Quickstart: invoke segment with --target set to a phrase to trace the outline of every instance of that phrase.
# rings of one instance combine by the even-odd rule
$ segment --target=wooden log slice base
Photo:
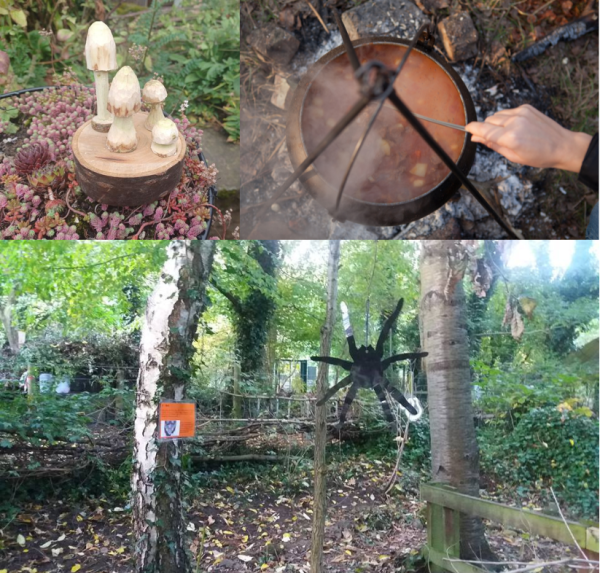
[[[149,114],[141,112],[134,115],[134,121],[138,142],[136,150],[128,153],[115,153],[108,150],[106,146],[107,134],[95,131],[92,126],[92,120],[88,121],[77,130],[71,143],[74,155],[76,178],[82,189],[89,197],[101,203],[116,206],[138,206],[150,203],[173,190],[181,179],[186,148],[185,139],[180,132],[176,155],[164,159],[151,152],[152,134],[143,126]]]

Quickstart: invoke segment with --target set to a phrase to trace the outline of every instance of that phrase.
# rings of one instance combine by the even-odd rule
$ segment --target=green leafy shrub
[[[501,420],[510,419],[515,423],[532,409],[552,407],[566,400],[584,396],[580,377],[577,372],[569,371],[562,362],[549,359],[544,363],[529,367],[515,366],[492,367],[481,361],[472,361],[475,384],[480,388],[480,395],[474,404],[485,413],[496,415]]]
[[[155,2],[153,10],[141,16],[128,40],[129,46],[144,48],[135,61],[130,63],[144,82],[154,76],[161,76],[169,94],[165,109],[172,114],[185,100],[189,108],[186,114],[206,120],[223,120],[221,124],[235,142],[239,139],[239,104],[240,86],[239,41],[240,27],[239,4],[236,0],[218,1],[203,2],[198,12],[190,9],[198,5],[187,4],[180,10],[175,10],[161,16],[158,11],[166,2]],[[135,59],[136,50],[132,49],[129,55],[134,54]]]
[[[0,433],[4,432],[15,435],[34,444],[38,444],[42,438],[52,443],[57,439],[67,439],[71,441],[78,441],[90,435],[87,425],[91,420],[83,413],[93,409],[91,403],[93,395],[87,393],[65,396],[50,393],[37,395],[33,401],[20,394],[13,395],[12,400],[3,401],[0,410]],[[0,443],[2,447],[13,447],[10,439],[4,438]]]
[[[47,36],[42,36],[39,31],[35,30],[28,32],[18,26],[12,26],[9,30],[4,30],[6,34],[0,32],[0,49],[7,52],[9,57],[16,84],[26,86],[39,86],[45,84],[45,78],[49,69],[39,63],[50,60],[52,56],[50,42]]]
[[[526,490],[541,490],[552,485],[558,498],[569,506],[573,514],[591,518],[598,515],[598,494],[597,487],[599,475],[598,420],[576,412],[561,412],[554,408],[536,408],[522,416],[514,431],[504,434],[495,429],[481,432],[480,441],[482,466],[486,472],[494,474],[506,484]]]

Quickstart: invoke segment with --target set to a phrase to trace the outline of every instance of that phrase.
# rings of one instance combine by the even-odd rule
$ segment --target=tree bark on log
[[[432,458],[432,480],[456,487],[460,492],[477,497],[479,493],[479,451],[474,428],[471,393],[472,389],[470,372],[465,295],[462,282],[467,263],[467,254],[461,241],[432,241],[423,241],[420,262],[421,291],[420,318],[423,350],[427,352],[426,363]],[[460,531],[461,539],[461,559],[489,558],[491,554],[480,519],[461,515]]]
[[[327,472],[326,457],[327,425],[326,427],[327,404],[320,406],[315,406],[314,487],[313,520],[311,542],[310,569],[311,573],[321,573],[322,569],[323,543],[326,514],[326,476]],[[340,255],[340,240],[329,241],[329,250],[326,317],[325,322],[321,330],[320,356],[329,356],[331,348],[331,341],[337,298],[337,290]],[[328,364],[320,362],[316,386],[316,396],[319,401],[328,389]]]
[[[185,542],[185,527],[181,495],[181,444],[176,440],[157,444],[158,405],[161,399],[184,400],[186,384],[190,376],[190,362],[199,319],[205,305],[205,288],[212,265],[215,243],[211,241],[171,241],[167,249],[167,257],[158,282],[147,302],[146,322],[142,332],[140,348],[140,370],[137,383],[134,456],[132,483],[136,573],[189,573],[191,567]]]

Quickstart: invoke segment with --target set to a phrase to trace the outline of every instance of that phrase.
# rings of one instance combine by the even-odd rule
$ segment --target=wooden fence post
[[[459,558],[460,554],[460,512],[429,502],[427,504],[427,520],[428,548],[438,554],[444,557]],[[432,573],[438,573],[445,570],[441,566],[435,565],[432,561],[430,564]]]
[[[242,404],[240,395],[240,376],[241,378],[240,365],[236,363],[233,366],[233,408],[232,417],[236,419],[242,418]]]

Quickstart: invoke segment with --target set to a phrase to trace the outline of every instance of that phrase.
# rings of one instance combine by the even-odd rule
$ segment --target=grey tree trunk
[[[140,370],[137,383],[134,456],[132,483],[132,497],[136,562],[134,572],[139,573],[188,573],[192,570],[185,541],[186,529],[181,498],[181,444],[176,441],[157,443],[158,404],[161,399],[182,400],[185,395],[185,388],[190,376],[190,362],[199,319],[205,304],[205,288],[212,265],[215,243],[211,241],[172,241],[167,249],[167,259],[163,267],[159,281],[148,300],[140,347]]]
[[[311,573],[321,573],[322,567],[323,544],[326,514],[326,478],[327,474],[326,457],[326,440],[327,436],[326,421],[326,405],[316,406],[315,419],[314,477],[314,508],[312,529],[310,567]],[[329,241],[329,250],[326,317],[325,322],[321,329],[320,357],[330,355],[332,332],[334,321],[337,298],[338,275],[340,256],[340,240]],[[320,362],[316,385],[316,400],[320,400],[328,389],[328,365]]]
[[[9,295],[8,295],[4,306],[0,306],[0,319],[2,322],[10,349],[12,354],[17,355],[20,349],[18,332],[17,328],[13,325],[13,316],[12,312],[15,302],[15,293],[13,289]]]
[[[426,365],[432,458],[432,481],[449,484],[467,495],[479,496],[479,453],[473,420],[465,296],[462,280],[466,266],[466,250],[460,241],[422,241],[420,264],[421,292],[420,316],[422,347],[429,354],[425,359]],[[485,538],[482,521],[462,515],[461,520],[461,558],[488,558],[492,554]]]

